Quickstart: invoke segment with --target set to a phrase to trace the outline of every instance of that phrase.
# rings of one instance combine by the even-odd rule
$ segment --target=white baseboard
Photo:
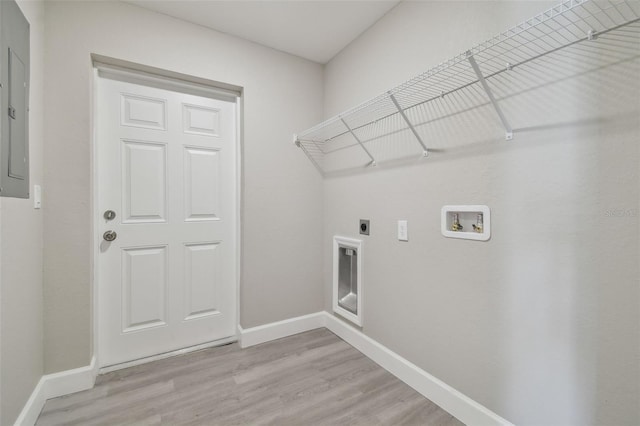
[[[96,358],[92,357],[90,365],[88,366],[42,376],[20,414],[15,422],[15,426],[30,426],[34,425],[47,399],[49,399],[93,388],[98,371]]]
[[[299,317],[247,329],[238,328],[239,344],[244,348],[315,329],[325,327],[421,394],[466,424],[475,425],[492,425],[513,426],[510,422],[448,385],[331,314],[324,311]],[[98,372],[95,356],[89,366],[63,372],[43,376],[37,385],[15,424],[17,426],[33,426],[47,399],[92,388]]]
[[[311,330],[324,327],[325,325],[325,312],[318,312],[316,313],[307,315],[272,323],[246,329],[238,326],[238,335],[241,348],[245,348],[259,344]]]
[[[464,423],[471,425],[494,425],[513,426],[510,422],[448,385],[359,331],[327,312],[322,312],[325,316],[325,326],[332,332],[421,394]]]
[[[29,426],[34,425],[45,404],[46,400],[44,389],[44,375],[39,381],[36,386],[30,397],[26,403],[14,424],[14,426]]]
[[[43,376],[45,387],[45,393],[46,399],[49,399],[93,388],[98,372],[97,361],[94,355],[91,361],[90,365],[83,367]]]
[[[472,425],[492,425],[513,426],[510,422],[405,359],[328,312],[323,311],[316,313],[247,329],[238,328],[241,347],[244,348],[318,328],[325,327],[402,381],[464,423]]]

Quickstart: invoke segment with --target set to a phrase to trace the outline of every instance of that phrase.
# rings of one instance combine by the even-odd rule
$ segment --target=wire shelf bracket
[[[376,161],[372,154],[370,152],[365,146],[360,139],[351,128],[344,119],[340,118],[341,122],[343,123],[347,130],[353,137],[367,155],[370,159],[371,160],[369,164],[369,165],[376,166]]]
[[[473,69],[479,81],[487,95],[489,99],[505,129],[505,139],[508,141],[513,139],[513,131],[511,126],[506,118],[485,78],[484,77],[471,51],[466,51],[467,58]]]
[[[395,96],[390,92],[388,92],[390,98],[394,104],[398,111],[398,112],[409,128],[419,143],[423,150],[423,156],[426,157],[428,156],[428,150],[426,146],[421,137],[411,122],[406,115],[404,111],[399,104]]]

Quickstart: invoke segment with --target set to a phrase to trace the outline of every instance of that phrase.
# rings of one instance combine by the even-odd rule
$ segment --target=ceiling
[[[269,47],[305,58],[322,64],[326,63],[397,4],[401,0],[219,0],[124,0],[125,2],[204,26]]]

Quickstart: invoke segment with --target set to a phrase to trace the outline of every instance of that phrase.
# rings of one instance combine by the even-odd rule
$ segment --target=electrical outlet
[[[370,221],[368,220],[360,219],[360,234],[363,235],[369,235],[370,233]]]

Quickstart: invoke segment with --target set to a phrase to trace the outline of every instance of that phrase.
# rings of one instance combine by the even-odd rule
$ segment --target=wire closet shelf
[[[505,132],[505,139],[510,140],[513,136],[511,125],[489,83],[503,74],[574,45],[593,42],[608,33],[640,22],[640,2],[633,0],[568,0],[444,62],[408,81],[376,97],[294,136],[294,141],[305,153],[322,174],[326,173],[332,156],[343,154],[346,149],[357,150],[363,165],[376,165],[376,159],[368,144],[381,138],[396,137],[410,138],[415,147],[426,157],[429,152],[428,139],[423,131],[418,131],[417,127],[424,125],[420,120],[418,109],[432,102],[443,99],[459,91],[474,87],[482,93],[486,102],[491,105]],[[635,38],[631,47],[637,50],[638,44]],[[637,37],[638,32],[635,28],[631,35]]]

